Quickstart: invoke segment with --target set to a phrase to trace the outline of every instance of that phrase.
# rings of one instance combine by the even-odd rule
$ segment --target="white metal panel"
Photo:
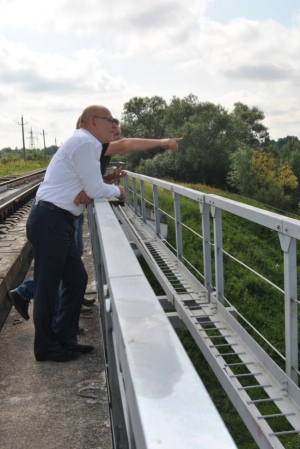
[[[101,236],[101,247],[106,259],[107,275],[112,306],[112,316],[120,370],[123,377],[126,397],[137,448],[194,449],[232,449],[236,447],[208,394],[183,348],[148,282],[143,274],[126,238],[109,206],[105,201],[97,200],[95,204],[96,218]]]
[[[97,218],[98,233],[100,237],[102,244],[105,244],[105,258],[104,260],[107,271],[111,277],[120,276],[124,276],[128,275],[131,276],[142,275],[143,272],[139,264],[135,264],[132,267],[127,261],[132,257],[132,250],[128,240],[124,238],[124,234],[111,208],[106,199],[96,199],[94,202],[95,211]]]

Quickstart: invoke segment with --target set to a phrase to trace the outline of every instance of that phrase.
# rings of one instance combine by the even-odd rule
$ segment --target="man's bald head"
[[[81,115],[81,125],[88,122],[90,118],[94,117],[95,116],[103,116],[107,117],[111,116],[110,112],[105,106],[99,105],[92,105],[87,107],[83,110],[83,111]]]
[[[79,119],[78,118],[77,127],[85,129],[88,131],[98,140],[103,143],[109,141],[113,123],[112,122],[113,118],[109,110],[105,106],[99,105],[91,105],[84,109]]]

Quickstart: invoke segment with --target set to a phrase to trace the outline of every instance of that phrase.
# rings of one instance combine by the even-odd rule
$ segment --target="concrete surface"
[[[33,353],[34,327],[32,317],[33,300],[29,309],[30,320],[24,322],[13,307],[0,334],[0,449],[112,449],[110,424],[103,355],[98,302],[92,307],[92,314],[81,316],[80,325],[86,329],[85,334],[79,337],[79,343],[94,344],[95,350],[75,361],[66,363],[44,362],[36,362]],[[87,225],[85,221],[84,235],[85,245],[84,263],[89,274],[89,281],[86,298],[96,297],[94,282],[93,266]],[[82,394],[95,396],[95,398],[81,397],[78,391],[87,386],[94,386],[96,390],[85,390]]]

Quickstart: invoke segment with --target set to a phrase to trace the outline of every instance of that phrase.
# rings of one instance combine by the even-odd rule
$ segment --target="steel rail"
[[[25,275],[28,270],[33,258],[31,246],[26,237],[24,221],[24,228],[15,230],[15,226],[29,214],[30,208],[30,201],[34,196],[40,182],[33,185],[27,186],[27,188],[17,192],[4,203],[0,207],[0,216],[2,223],[0,226],[1,277],[0,282],[0,330],[1,330],[9,314],[12,307],[12,303],[7,296],[7,291],[15,287],[23,281]]]
[[[41,175],[45,173],[46,169],[42,169],[44,170],[39,170],[35,172],[28,173],[28,174],[16,177],[12,179],[11,178],[6,180],[7,181],[1,181],[0,184],[0,191],[2,191],[2,188],[5,186],[9,186],[13,185],[17,183],[17,184],[21,182]],[[5,178],[1,178],[0,176],[0,179],[4,179]]]

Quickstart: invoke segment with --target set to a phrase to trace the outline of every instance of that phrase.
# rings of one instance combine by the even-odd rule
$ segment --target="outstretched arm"
[[[165,139],[150,139],[130,138],[110,142],[109,146],[106,152],[106,155],[120,154],[124,154],[132,152],[138,152],[148,150],[156,147],[160,147],[165,149],[169,149],[174,151],[178,151],[178,144],[183,138]]]

